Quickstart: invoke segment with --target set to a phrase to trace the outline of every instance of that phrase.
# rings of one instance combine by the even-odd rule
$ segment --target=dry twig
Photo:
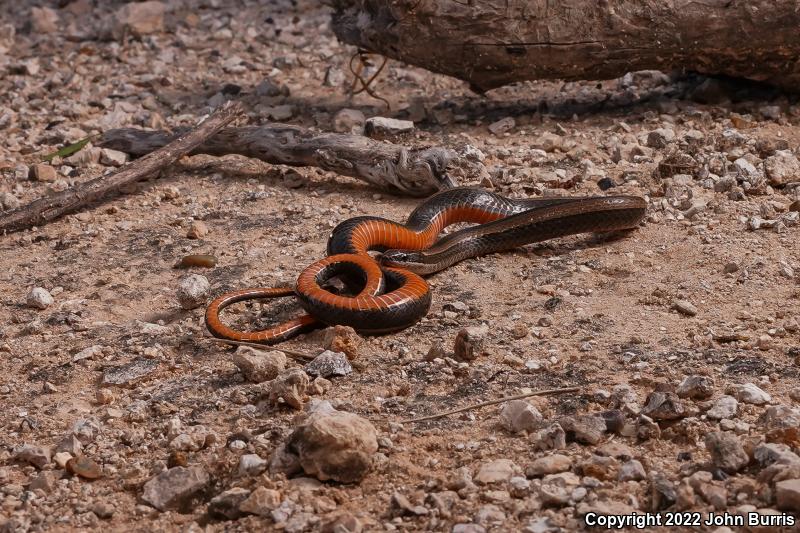
[[[232,101],[222,106],[201,124],[168,144],[110,174],[96,178],[70,189],[41,198],[14,210],[0,215],[0,233],[15,231],[47,223],[88,204],[98,201],[111,194],[119,191],[121,187],[147,178],[190,152],[239,116],[243,110],[240,103]]]
[[[443,412],[423,417],[401,421],[401,423],[411,423],[425,421],[439,418],[454,414],[476,409],[482,407],[530,397],[537,396],[568,393],[571,392],[578,392],[581,387],[568,387],[570,388],[552,389],[505,397],[498,399],[483,402],[448,411]]]
[[[212,337],[204,337],[204,339],[214,342],[236,346],[247,346],[262,350],[271,349],[268,345],[261,344],[243,341],[237,341],[228,339],[224,339]],[[276,350],[284,353],[293,357],[307,360],[311,360],[315,359],[315,356],[301,352],[279,348],[273,348]]]

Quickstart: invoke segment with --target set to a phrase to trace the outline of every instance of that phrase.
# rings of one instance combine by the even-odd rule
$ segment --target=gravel
[[[391,107],[365,93],[351,95],[350,50],[331,34],[329,8],[317,3],[134,2],[100,3],[80,0],[28,7],[0,2],[0,209],[6,211],[126,165],[126,155],[106,150],[95,135],[118,126],[177,131],[196,124],[222,101],[241,98],[249,111],[240,126],[282,121],[319,132],[361,133],[369,121],[372,135],[413,149],[445,145],[484,169],[447,168],[448,177],[517,198],[630,194],[648,198],[647,220],[621,238],[569,237],[469,260],[427,278],[434,298],[426,319],[402,332],[362,337],[344,327],[310,332],[276,348],[235,349],[207,340],[203,308],[217,293],[254,286],[290,286],[302,268],[325,255],[327,235],[347,218],[363,215],[405,220],[418,202],[330,172],[270,165],[246,157],[193,155],[147,182],[48,224],[0,238],[0,287],[4,296],[0,337],[0,428],[0,529],[20,531],[144,528],[158,531],[211,529],[518,531],[581,531],[585,512],[718,511],[797,512],[794,481],[800,478],[794,446],[800,422],[794,371],[798,350],[797,276],[799,271],[798,103],[716,81],[639,72],[609,82],[528,82],[477,95],[460,82],[390,60],[371,86]],[[221,318],[235,328],[260,330],[303,313],[291,298],[231,305]],[[490,400],[572,385],[582,387],[577,393],[534,397],[416,423],[407,420]],[[335,359],[347,375],[310,378],[304,366],[324,350],[346,354]],[[309,439],[308,419],[345,411],[362,420]],[[92,135],[91,143],[74,155],[45,161],[41,157]],[[498,481],[482,484],[482,468],[509,460]],[[556,455],[566,457],[555,472],[526,477]],[[383,59],[370,57],[361,72],[367,80]],[[27,302],[32,287],[46,289],[51,298]],[[188,255],[206,260],[172,268]]]

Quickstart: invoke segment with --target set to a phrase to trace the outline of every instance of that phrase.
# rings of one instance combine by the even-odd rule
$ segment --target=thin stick
[[[0,234],[40,225],[56,219],[65,214],[117,192],[126,185],[149,177],[158,171],[173,163],[200,145],[240,115],[244,109],[239,102],[230,101],[218,109],[201,124],[168,144],[110,174],[96,178],[70,189],[41,198],[0,216]]]
[[[560,394],[580,391],[580,387],[569,387],[571,388],[552,389],[505,397],[498,399],[483,402],[452,410],[428,416],[412,419],[402,421],[401,423],[411,423],[425,421],[439,418],[475,409],[482,407],[530,397],[555,394]]]
[[[271,348],[270,346],[261,344],[243,341],[238,341],[213,337],[204,337],[204,339],[214,342],[238,346],[248,346],[263,350]],[[315,356],[301,352],[279,348],[274,348],[275,350],[280,351],[294,357],[311,360],[315,359]]]

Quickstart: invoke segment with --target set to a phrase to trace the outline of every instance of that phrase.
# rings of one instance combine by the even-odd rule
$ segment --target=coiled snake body
[[[253,288],[227,293],[212,301],[206,311],[206,325],[213,336],[235,340],[271,344],[283,341],[301,332],[325,325],[347,325],[362,333],[379,334],[400,330],[413,324],[427,313],[431,302],[431,289],[421,276],[437,272],[462,260],[553,238],[587,232],[603,232],[635,228],[644,217],[646,205],[644,199],[635,196],[517,199],[507,198],[481,188],[461,187],[437,193],[418,206],[403,225],[379,217],[364,216],[348,219],[334,229],[328,241],[328,256],[302,271],[294,288]],[[218,314],[226,307],[238,301],[296,295],[307,314],[270,329],[251,332],[237,331],[222,324]],[[341,277],[351,289],[356,288],[355,296],[340,295],[330,290],[325,283],[335,277]],[[464,222],[478,224],[435,240],[446,226]],[[367,252],[374,250],[384,252],[379,262]]]

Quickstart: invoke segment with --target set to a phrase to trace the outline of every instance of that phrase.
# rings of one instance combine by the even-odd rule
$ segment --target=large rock
[[[239,508],[250,496],[250,490],[240,487],[235,487],[219,494],[210,500],[208,507],[208,514],[216,518],[234,520],[242,516],[246,512]]]
[[[32,7],[30,20],[32,30],[37,34],[47,34],[56,32],[58,29],[58,25],[60,18],[57,11],[48,7]]]
[[[259,383],[275,379],[285,368],[287,359],[284,353],[276,350],[268,351],[263,351],[247,346],[239,346],[236,351],[233,357],[233,362],[244,374],[248,381]]]
[[[359,482],[368,473],[372,465],[372,457],[378,448],[375,428],[368,420],[351,413],[336,411],[314,413],[295,429],[287,441],[286,449],[297,455],[304,472],[324,481],[330,479],[345,483]]]
[[[776,501],[778,509],[787,511],[796,512],[800,511],[800,479],[792,479],[781,481],[775,484]]]
[[[115,12],[114,19],[114,34],[118,37],[122,36],[126,31],[138,37],[157,32],[163,31],[164,27],[164,17],[166,6],[163,2],[155,1],[147,1],[143,2],[130,2],[121,7]]]
[[[679,385],[676,392],[679,398],[683,398],[698,399],[702,400],[710,398],[714,392],[714,381],[711,377],[699,375],[692,375],[685,378]]]
[[[771,397],[768,393],[752,383],[747,383],[742,385],[738,384],[729,386],[726,392],[735,397],[742,403],[757,405],[763,405],[772,401]]]
[[[525,400],[513,400],[505,403],[500,413],[500,424],[507,430],[513,433],[517,433],[523,431],[532,431],[539,428],[543,425],[543,416],[535,407]]]
[[[717,399],[711,408],[705,413],[709,418],[717,420],[728,419],[732,418],[735,416],[738,409],[738,401],[733,396],[724,395]]]
[[[16,460],[29,463],[40,469],[49,463],[51,459],[51,452],[49,448],[38,446],[31,444],[24,444],[14,449],[13,456]]]
[[[705,445],[711,455],[714,465],[729,474],[734,474],[746,466],[749,461],[749,457],[739,439],[735,434],[727,432],[712,432],[705,436]]]
[[[142,498],[145,502],[162,511],[174,509],[179,510],[187,509],[192,499],[207,487],[210,479],[208,473],[200,467],[196,466],[186,467],[178,466],[165,471],[151,479],[144,484]]]
[[[686,409],[683,403],[675,393],[655,391],[648,396],[646,403],[641,413],[655,420],[674,420],[686,416]]]
[[[565,432],[569,440],[592,445],[599,443],[602,439],[607,427],[605,420],[600,416],[588,414],[588,415],[569,416],[559,419],[559,423]]]
[[[771,185],[780,186],[791,183],[800,182],[800,162],[791,151],[785,150],[779,150],[773,155],[767,158],[764,162],[765,171]]]

